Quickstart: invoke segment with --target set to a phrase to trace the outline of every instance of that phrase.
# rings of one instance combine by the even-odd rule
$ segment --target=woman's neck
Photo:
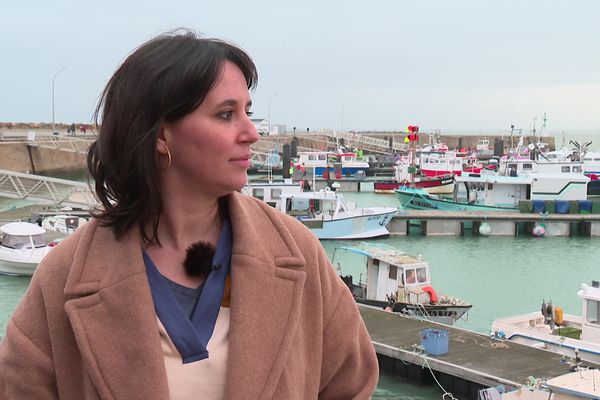
[[[163,211],[160,217],[158,229],[159,240],[163,246],[168,244],[170,246],[179,249],[186,249],[192,244],[199,241],[203,241],[216,245],[221,229],[222,224],[218,198],[211,202],[199,203],[187,207],[183,204],[178,202],[165,202],[163,206]]]
[[[152,259],[162,275],[177,283],[190,287],[196,287],[203,282],[203,277],[191,276],[186,273],[184,266],[188,248],[201,241],[216,246],[222,230],[222,223],[218,198],[211,202],[198,202],[194,207],[187,207],[183,204],[175,202],[164,202],[163,211],[159,219],[158,232],[159,245],[155,243],[147,246],[145,250]]]

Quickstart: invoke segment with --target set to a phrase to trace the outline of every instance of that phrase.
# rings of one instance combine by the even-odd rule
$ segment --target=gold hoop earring
[[[164,171],[168,170],[171,165],[172,161],[172,157],[168,147],[165,144],[166,152],[167,150],[168,163],[166,167],[167,168],[161,168],[162,171]]]

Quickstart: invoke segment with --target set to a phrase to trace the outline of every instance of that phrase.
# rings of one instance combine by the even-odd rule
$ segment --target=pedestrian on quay
[[[23,299],[8,323],[6,335],[0,346],[0,399],[368,399],[377,384],[378,370],[374,349],[351,293],[336,274],[317,238],[301,223],[254,198],[239,194],[247,179],[252,144],[260,138],[251,120],[250,91],[258,82],[253,60],[241,49],[218,39],[202,38],[188,30],[177,30],[148,40],[127,57],[107,83],[95,114],[100,123],[97,139],[88,152],[88,165],[100,207],[93,212],[94,218],[56,246],[39,265]]]

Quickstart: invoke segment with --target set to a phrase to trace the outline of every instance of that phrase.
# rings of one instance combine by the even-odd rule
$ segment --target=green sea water
[[[575,293],[581,284],[600,279],[600,238],[573,237],[569,238],[501,237],[424,237],[415,229],[407,236],[400,236],[377,240],[416,255],[421,254],[430,264],[433,286],[437,292],[460,297],[473,304],[466,320],[458,321],[456,326],[488,334],[495,318],[539,310],[542,300],[552,300],[554,304],[559,305],[568,313],[581,315],[581,304]],[[436,386],[420,387],[387,375],[382,375],[373,399],[440,399],[442,393]],[[0,336],[4,335],[6,323],[25,291],[29,282],[29,278],[0,276]],[[356,202],[358,206],[381,205],[398,205],[395,196],[370,193],[345,193],[346,200]],[[340,261],[344,273],[354,275],[356,279],[364,272],[364,258],[347,253],[334,261]],[[324,247],[330,258],[337,246],[352,243],[347,241],[322,241]]]

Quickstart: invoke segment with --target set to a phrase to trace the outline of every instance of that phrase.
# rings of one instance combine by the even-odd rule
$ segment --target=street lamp
[[[57,76],[63,71],[67,69],[67,67],[63,67],[55,73],[52,79],[52,129],[52,133],[56,132],[55,131],[55,108],[54,104],[55,82]]]
[[[271,103],[274,98],[280,94],[278,93],[274,93],[270,98],[268,102],[268,124],[269,130],[268,135],[272,134],[271,133]]]

